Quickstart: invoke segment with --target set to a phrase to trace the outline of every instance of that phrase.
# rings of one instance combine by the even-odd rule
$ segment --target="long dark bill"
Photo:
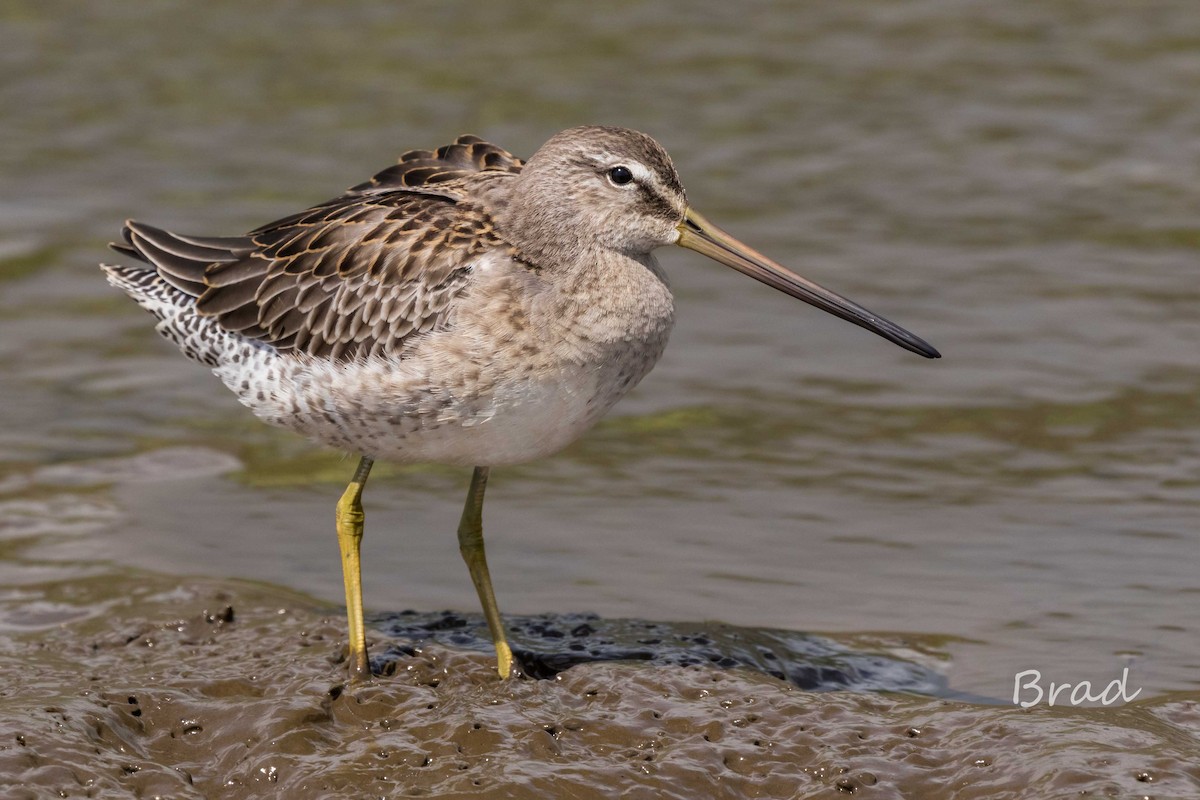
[[[692,209],[688,209],[684,221],[678,226],[679,236],[677,244],[700,253],[787,294],[870,331],[904,348],[927,358],[940,358],[940,353],[925,341],[895,324],[873,313],[859,305],[796,274],[742,243],[708,221]]]

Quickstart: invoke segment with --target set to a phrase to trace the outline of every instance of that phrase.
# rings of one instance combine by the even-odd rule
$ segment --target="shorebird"
[[[489,626],[502,679],[515,668],[489,576],[482,535],[482,504],[490,468],[549,456],[580,436],[648,373],[663,352],[674,319],[673,295],[652,251],[668,244],[689,248],[930,359],[940,355],[930,344],[872,312],[796,274],[733,238],[691,208],[670,157],[651,136],[623,128],[586,126],[554,135],[526,162],[474,135],[435,150],[410,150],[395,164],[331,200],[235,237],[184,236],[128,220],[114,249],[140,263],[102,266],[109,280],[157,318],[156,330],[191,359],[209,367],[259,418],[360,456],[353,478],[336,506],[336,532],[342,559],[348,621],[348,667],[353,681],[370,675],[363,618],[360,553],[364,522],[361,494],[375,458],[474,467],[457,537]]]

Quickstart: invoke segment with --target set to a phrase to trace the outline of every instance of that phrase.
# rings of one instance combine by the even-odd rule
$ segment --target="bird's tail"
[[[167,282],[153,266],[141,265],[133,266],[100,264],[109,283],[123,291],[159,320],[156,329],[161,335],[175,343],[187,357],[212,368],[219,366],[221,353],[229,349],[235,335],[223,330],[216,322],[197,313],[194,298]]]

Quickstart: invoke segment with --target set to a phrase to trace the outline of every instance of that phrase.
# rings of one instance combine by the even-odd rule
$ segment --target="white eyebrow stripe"
[[[636,161],[630,161],[622,165],[630,169],[633,174],[636,181],[644,185],[655,185],[654,176],[650,170],[640,163]]]
[[[617,166],[623,166],[628,168],[638,183],[649,186],[657,185],[654,174],[643,164],[633,159],[619,160],[614,160],[610,153],[596,153],[590,157],[593,163],[601,165],[607,170]]]

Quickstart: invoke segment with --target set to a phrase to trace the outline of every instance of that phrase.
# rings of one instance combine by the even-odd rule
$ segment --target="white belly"
[[[613,403],[597,404],[597,393],[592,381],[583,376],[567,385],[547,382],[515,387],[448,407],[432,423],[408,430],[402,437],[388,436],[375,441],[378,457],[407,462],[431,462],[469,466],[501,465],[525,462],[555,453],[579,437],[601,417]]]
[[[649,371],[661,353],[662,345],[601,364],[571,364],[527,378],[488,372],[378,358],[355,364],[336,364],[260,350],[256,358],[243,360],[236,371],[227,366],[214,370],[257,416],[337,448],[403,463],[436,463],[470,466],[494,466],[525,462],[555,453],[584,433]]]

